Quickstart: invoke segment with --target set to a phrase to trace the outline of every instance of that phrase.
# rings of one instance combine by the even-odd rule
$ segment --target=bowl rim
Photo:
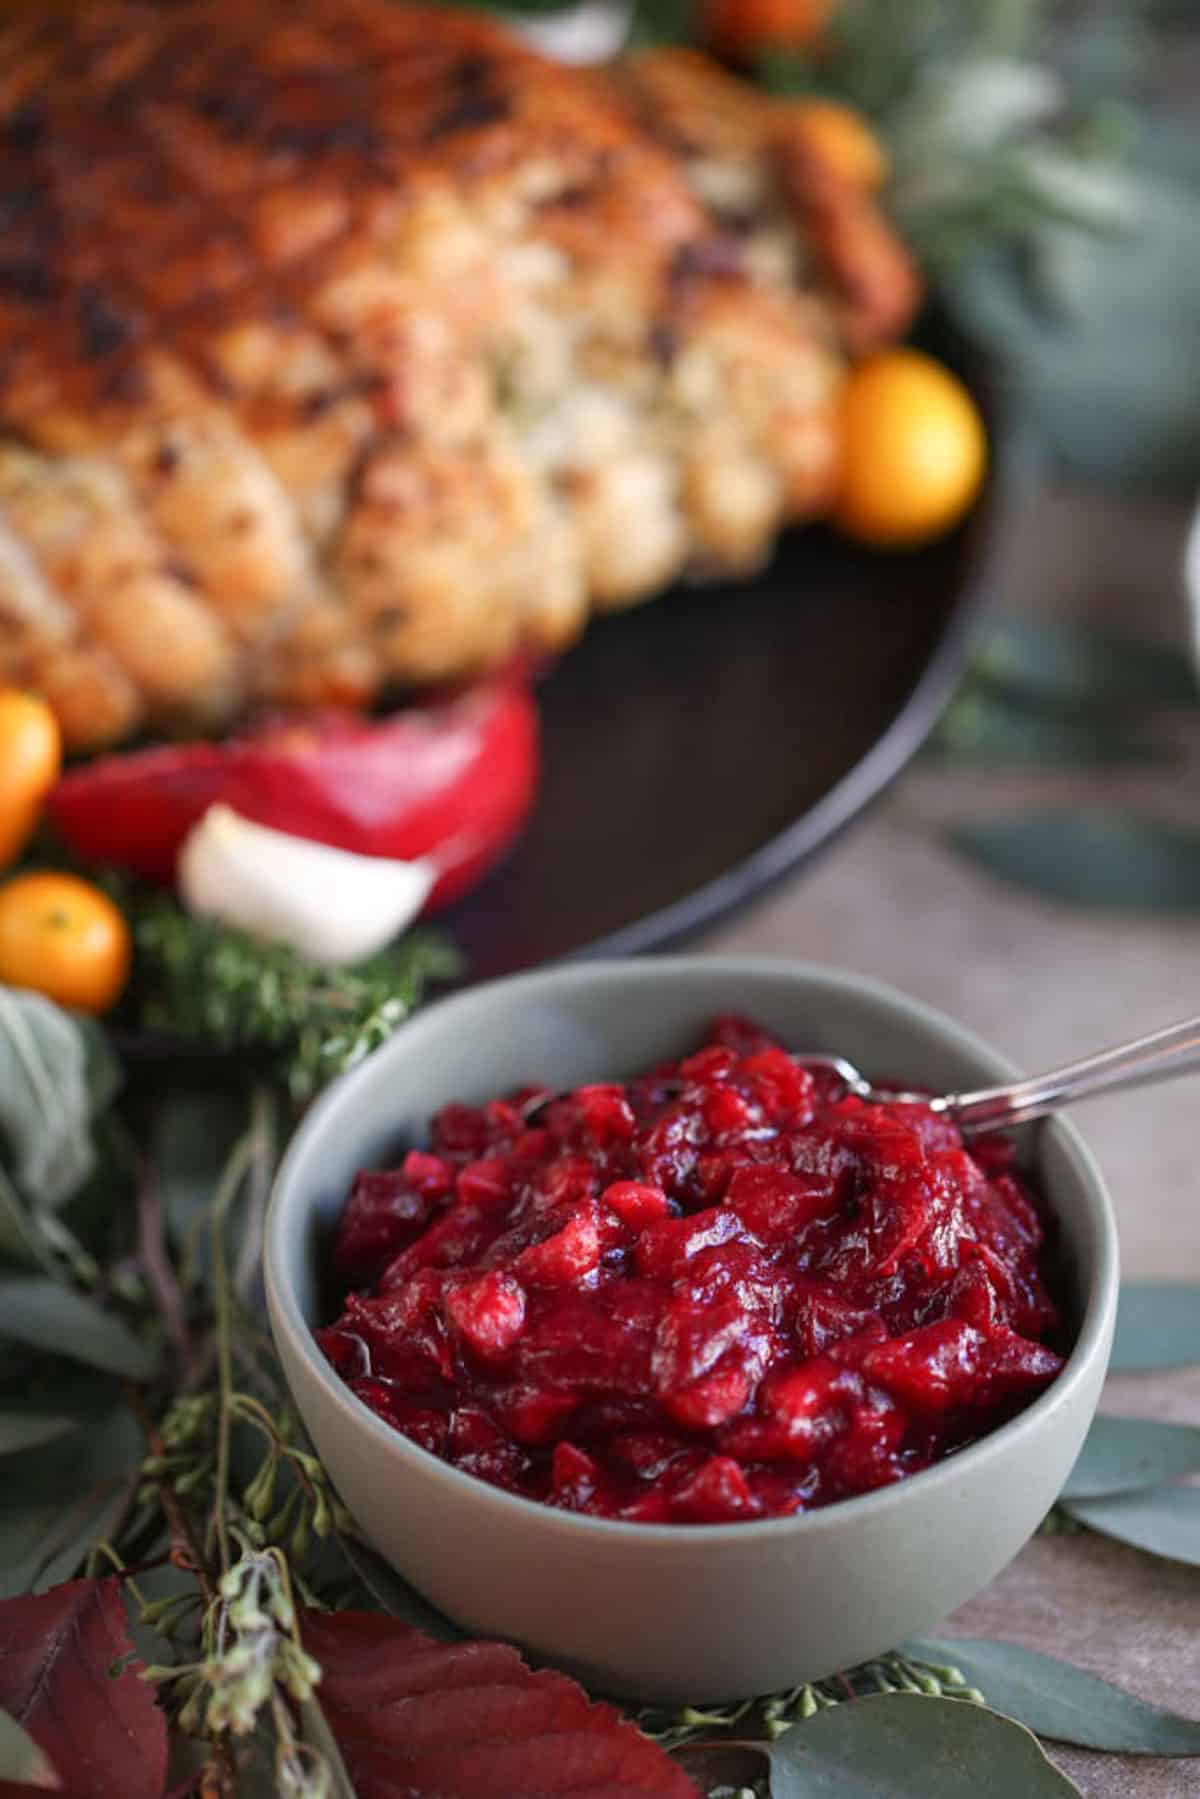
[[[502,1489],[460,1470],[417,1445],[380,1418],[354,1394],[321,1353],[286,1271],[285,1227],[303,1197],[297,1180],[312,1143],[335,1126],[366,1069],[404,1056],[423,1019],[469,1015],[478,995],[508,994],[513,1000],[603,986],[613,977],[650,988],[666,969],[678,980],[714,973],[748,978],[779,977],[787,984],[816,981],[908,1015],[993,1068],[997,1080],[1018,1077],[1021,1071],[976,1034],[936,1008],[876,979],[840,967],[767,956],[693,954],[583,960],[517,973],[454,992],[421,1009],[365,1062],[338,1079],[314,1104],[293,1135],[273,1183],[264,1234],[263,1267],[273,1334],[285,1334],[308,1373],[333,1401],[348,1430],[365,1432],[408,1471],[445,1481],[464,1498],[495,1505],[516,1524],[537,1522],[545,1531],[577,1539],[602,1538],[671,1553],[689,1546],[760,1542],[792,1535],[815,1536],[838,1529],[848,1517],[878,1517],[954,1481],[967,1466],[980,1471],[1035,1435],[1053,1414],[1068,1406],[1109,1338],[1115,1317],[1119,1282],[1118,1230],[1106,1183],[1094,1156],[1075,1127],[1059,1116],[1043,1125],[1068,1152],[1084,1179],[1099,1227],[1099,1265],[1083,1311],[1076,1340],[1059,1375],[1029,1406],[988,1434],[929,1467],[889,1485],[802,1513],[721,1524],[647,1524],[572,1513]]]

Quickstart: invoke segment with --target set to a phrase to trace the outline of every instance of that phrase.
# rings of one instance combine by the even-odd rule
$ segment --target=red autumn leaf
[[[138,1678],[141,1662],[124,1663],[132,1648],[117,1578],[69,1581],[37,1596],[28,1595],[0,1602],[0,1706],[14,1717],[48,1757],[60,1780],[60,1792],[76,1799],[162,1799],[167,1765],[167,1726],[150,1687]],[[0,1798],[38,1791],[23,1784],[0,1782]],[[120,1661],[125,1670],[114,1677],[109,1672]]]
[[[444,1644],[380,1613],[307,1613],[302,1623],[305,1646],[324,1668],[318,1696],[360,1799],[393,1799],[398,1792],[436,1794],[439,1799],[497,1799],[498,1795],[520,1795],[522,1799],[645,1799],[698,1799],[699,1791],[684,1770],[610,1706],[592,1703],[578,1685],[560,1673],[530,1671],[514,1650],[495,1642],[473,1641]]]

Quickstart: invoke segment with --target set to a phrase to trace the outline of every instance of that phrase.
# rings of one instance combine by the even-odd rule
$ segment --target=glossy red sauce
[[[956,1130],[921,1105],[864,1106],[827,1077],[803,1069],[749,1022],[718,1019],[699,1053],[623,1085],[593,1085],[556,1099],[536,1088],[478,1107],[448,1105],[433,1121],[430,1150],[412,1150],[397,1170],[359,1174],[340,1220],[335,1265],[349,1291],[340,1320],[317,1334],[325,1354],[362,1401],[417,1444],[480,1479],[561,1508],[639,1522],[711,1523],[785,1515],[883,1486],[929,1465],[1013,1415],[1056,1376],[1062,1360],[1047,1343],[1059,1320],[1046,1283],[1044,1231],[1036,1201],[1002,1138],[964,1145]]]

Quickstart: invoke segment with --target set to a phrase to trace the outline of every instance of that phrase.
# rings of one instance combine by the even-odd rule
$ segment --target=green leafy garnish
[[[238,930],[184,912],[169,895],[153,892],[126,898],[134,942],[135,964],[129,1011],[138,1028],[210,1045],[218,1049],[268,1052],[292,1098],[305,1099],[378,1048],[419,1004],[430,984],[451,979],[461,971],[461,958],[447,940],[432,932],[417,930],[373,957],[347,967],[330,969],[314,964],[286,946],[263,943]]]

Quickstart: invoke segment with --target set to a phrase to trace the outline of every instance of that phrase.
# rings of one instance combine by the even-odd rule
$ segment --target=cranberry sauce
[[[1009,1417],[1056,1376],[1062,1360],[1046,1343],[1059,1320],[1045,1281],[1044,1226],[1007,1142],[993,1137],[966,1149],[957,1131],[922,1105],[868,1105],[845,1094],[833,1078],[803,1069],[752,1024],[718,1019],[700,1052],[624,1085],[591,1085],[556,1099],[536,1088],[477,1107],[447,1105],[433,1121],[431,1150],[411,1151],[396,1171],[360,1173],[340,1220],[335,1264],[348,1293],[340,1320],[317,1335],[325,1355],[362,1400],[415,1443],[480,1479],[562,1508],[637,1522],[722,1522],[785,1515],[877,1488],[927,1466]]]

